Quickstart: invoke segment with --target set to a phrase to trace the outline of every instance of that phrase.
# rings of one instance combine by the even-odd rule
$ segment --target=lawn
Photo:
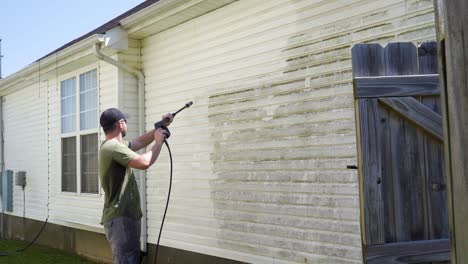
[[[79,264],[96,264],[93,262],[87,261],[75,255],[71,255],[59,250],[37,245],[33,245],[22,252],[13,254],[8,256],[0,256],[0,263],[11,264]],[[3,252],[15,250],[19,248],[23,248],[28,244],[22,241],[8,240],[0,240],[0,252]]]

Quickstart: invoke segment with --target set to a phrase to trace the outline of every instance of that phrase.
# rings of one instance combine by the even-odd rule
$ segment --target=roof
[[[93,35],[98,34],[102,34],[111,29],[119,25],[121,20],[132,15],[145,8],[160,1],[158,0],[147,0],[142,3],[127,11],[104,24],[89,32],[67,43],[55,50],[49,53],[35,61],[35,63],[45,58],[66,48],[76,43]]]

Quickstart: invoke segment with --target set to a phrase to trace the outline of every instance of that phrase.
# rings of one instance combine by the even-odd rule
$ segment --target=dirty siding
[[[143,40],[142,60],[146,78],[146,116],[147,130],[164,112],[177,110],[190,100],[195,105],[179,114],[171,128],[173,134],[170,140],[174,161],[174,187],[162,240],[163,245],[254,263],[361,263],[361,245],[357,172],[345,168],[356,163],[356,147],[350,49],[354,43],[377,42],[384,45],[391,41],[421,41],[435,39],[433,6],[431,0],[349,1],[311,1],[250,0],[238,2]],[[167,193],[169,165],[167,151],[163,150],[158,163],[148,173],[148,220],[149,242],[156,242]]]

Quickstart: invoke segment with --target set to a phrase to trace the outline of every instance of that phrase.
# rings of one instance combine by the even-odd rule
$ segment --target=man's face
[[[122,130],[121,128],[122,137],[125,137],[126,136],[127,128],[127,122],[125,118],[121,120],[122,124]]]

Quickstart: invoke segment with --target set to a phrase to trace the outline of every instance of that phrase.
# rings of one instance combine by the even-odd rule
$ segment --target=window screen
[[[80,130],[84,130],[88,129],[97,128],[98,111],[97,106],[97,86],[96,69],[91,71],[87,72],[80,75]]]
[[[61,82],[61,133],[69,133],[75,131],[76,117],[76,78],[74,77],[69,79],[68,79]]]
[[[98,193],[98,138],[97,133],[93,134],[81,136],[81,191],[84,193]]]
[[[72,192],[76,192],[77,186],[76,175],[77,171],[76,164],[76,137],[71,137],[67,138],[62,138],[62,191]]]

